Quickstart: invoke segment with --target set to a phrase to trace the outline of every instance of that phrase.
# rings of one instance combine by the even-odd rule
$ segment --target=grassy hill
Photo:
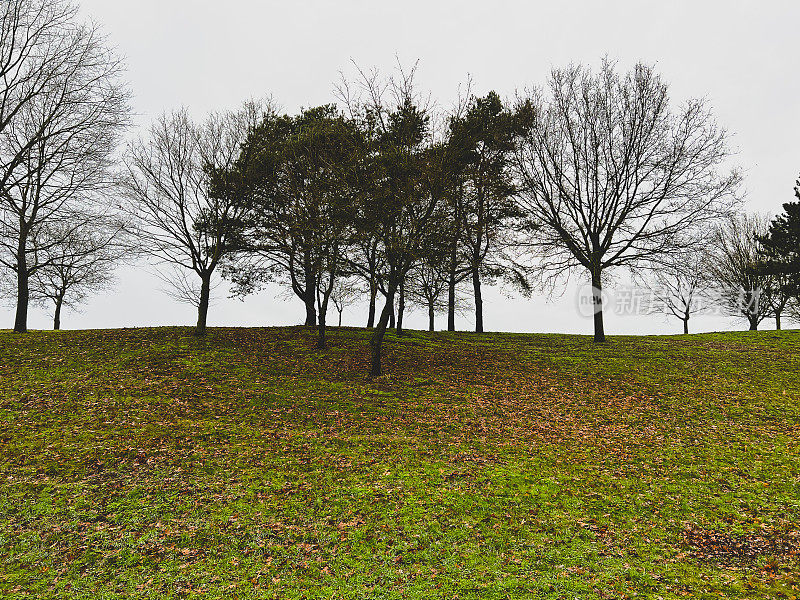
[[[389,335],[385,377],[368,381],[366,331],[334,329],[328,351],[313,351],[313,334],[303,328],[213,329],[204,341],[182,328],[0,334],[0,597],[81,598],[622,598],[740,597],[795,598],[800,590],[800,332],[727,333],[684,337],[617,337],[598,348],[587,337],[558,335],[410,333],[401,339]]]

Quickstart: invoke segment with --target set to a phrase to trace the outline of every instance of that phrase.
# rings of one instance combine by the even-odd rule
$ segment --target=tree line
[[[251,102],[196,123],[185,109],[163,114],[144,135],[119,152],[129,117],[129,94],[120,63],[96,27],[81,24],[70,0],[8,0],[0,10],[0,226],[0,263],[7,275],[1,282],[16,304],[15,331],[25,332],[30,301],[53,303],[57,329],[62,308],[111,281],[114,264],[132,257],[148,257],[158,266],[173,296],[197,306],[197,335],[205,335],[212,288],[221,278],[238,297],[253,293],[269,283],[279,283],[304,306],[305,324],[318,328],[318,347],[325,347],[329,315],[363,298],[368,306],[365,323],[371,330],[371,373],[381,374],[381,347],[388,328],[402,333],[407,310],[423,308],[433,331],[437,314],[446,316],[447,330],[454,330],[456,313],[473,310],[476,332],[484,331],[483,288],[497,282],[522,293],[556,287],[576,272],[592,285],[595,341],[604,342],[603,290],[616,272],[629,271],[658,289],[664,310],[687,323],[713,280],[717,299],[755,328],[769,314],[779,319],[798,297],[797,203],[785,204],[786,213],[771,221],[739,213],[741,175],[729,167],[728,136],[702,100],[672,103],[668,87],[652,66],[640,63],[625,73],[606,59],[597,71],[577,64],[553,70],[546,84],[505,99],[493,91],[479,96],[468,85],[453,106],[441,109],[415,87],[415,67],[386,76],[357,68],[354,77],[341,79],[332,102],[285,115],[270,101]]]

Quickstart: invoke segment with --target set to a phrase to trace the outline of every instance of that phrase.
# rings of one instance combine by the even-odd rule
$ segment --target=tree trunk
[[[392,301],[390,305],[390,311],[388,325],[388,329],[394,329],[396,325],[396,319],[394,303],[394,297],[392,297]],[[387,303],[388,301],[388,295],[387,297]]]
[[[758,329],[758,322],[755,318],[750,318],[749,321],[749,330],[752,331],[757,331]]]
[[[60,330],[61,326],[61,312],[63,301],[63,295],[60,295],[55,302],[55,306],[53,326],[54,331]]]
[[[322,349],[326,348],[326,318],[327,306],[326,308],[327,301],[325,301],[321,307],[319,312],[318,319],[318,339],[316,345],[316,349]]]
[[[484,333],[483,312],[483,306],[480,275],[478,268],[474,269],[472,274],[474,294],[475,310],[476,323],[475,324],[475,331],[478,333]]]
[[[14,331],[18,333],[23,333],[27,332],[27,322],[29,298],[28,279],[27,273],[24,268],[18,274],[18,283],[17,304],[16,309]]]
[[[452,251],[449,277],[448,284],[448,331],[455,331],[455,303],[456,281],[456,250],[454,244]]]
[[[386,299],[386,303],[382,311],[376,327],[370,340],[371,350],[371,365],[370,376],[375,377],[380,376],[382,372],[381,357],[382,344],[389,320],[394,311],[394,289],[390,286]]]
[[[370,282],[370,289],[369,308],[367,326],[368,329],[373,329],[375,322],[376,310],[376,306],[377,286],[374,282]]]
[[[316,301],[317,285],[316,274],[311,265],[309,254],[307,251],[304,256],[304,271],[305,293],[304,300],[306,311],[305,326],[313,327],[317,325],[316,315]]]
[[[688,326],[689,320],[688,318],[684,318],[683,321],[683,331],[684,335],[688,335],[689,334],[689,330]]]
[[[306,297],[304,298],[306,313],[305,321],[304,325],[311,327],[314,327],[317,323],[317,319],[316,310],[315,306],[316,302],[313,292],[310,294],[306,293]]]
[[[780,331],[781,329],[781,313],[777,312],[775,315],[776,326],[776,330]]]
[[[435,315],[434,306],[433,302],[429,302],[428,308],[429,324],[429,331],[433,332],[435,329]]]
[[[27,266],[25,247],[25,240],[21,237],[17,251],[17,301],[15,319],[14,332],[23,333],[27,332],[27,323],[29,299],[29,274]]]
[[[195,331],[195,335],[200,336],[205,336],[207,327],[207,318],[210,299],[210,287],[211,273],[201,275],[201,292],[198,307],[198,318]]]
[[[331,295],[333,291],[335,283],[335,272],[331,272],[323,290],[321,301],[319,303],[318,326],[318,338],[316,346],[317,349],[323,349],[327,347],[326,331],[327,329],[327,314]],[[341,310],[339,316],[341,324]]]
[[[339,310],[338,313],[338,327],[341,328],[342,326],[342,310]]]
[[[600,273],[592,273],[592,287],[594,318],[594,341],[597,343],[602,343],[606,341],[605,337],[603,317],[602,292],[602,282]]]
[[[397,317],[397,335],[403,335],[403,320],[405,308],[405,292],[404,279],[400,284],[399,292],[399,297]]]

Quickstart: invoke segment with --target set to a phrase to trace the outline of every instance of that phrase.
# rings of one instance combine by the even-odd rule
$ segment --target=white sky
[[[782,203],[793,199],[792,187],[800,171],[800,57],[798,53],[800,12],[799,0],[664,0],[460,1],[299,0],[282,2],[251,0],[80,0],[85,15],[98,22],[127,62],[137,123],[143,127],[163,111],[185,106],[199,119],[212,110],[233,108],[246,98],[272,96],[286,112],[331,101],[340,70],[352,75],[351,59],[363,66],[392,70],[398,57],[405,66],[420,58],[417,83],[443,105],[449,104],[469,74],[478,94],[493,89],[509,97],[518,89],[544,83],[551,67],[573,62],[597,64],[605,54],[626,67],[639,60],[654,63],[671,87],[673,101],[702,96],[708,99],[718,119],[732,134],[738,164],[744,169],[749,209],[777,213]],[[62,321],[67,328],[115,327],[194,323],[193,307],[178,304],[161,292],[162,282],[138,268],[121,268],[117,288],[88,304],[81,313],[66,312]],[[550,301],[542,297],[510,299],[490,289],[485,310],[487,330],[590,332],[591,321],[577,315],[573,289]],[[244,301],[226,299],[224,286],[210,312],[211,325],[265,325],[298,323],[304,315],[300,301],[276,299],[276,288]],[[620,317],[608,314],[608,333],[677,333],[680,324],[654,316]],[[695,328],[705,330],[743,327],[740,321],[711,316],[696,318]],[[31,327],[49,327],[49,314],[37,309],[32,312]],[[345,324],[363,324],[362,308],[345,313]],[[422,313],[411,317],[411,326],[425,326]],[[459,327],[470,328],[473,320],[465,316]],[[10,308],[1,317],[13,321]]]

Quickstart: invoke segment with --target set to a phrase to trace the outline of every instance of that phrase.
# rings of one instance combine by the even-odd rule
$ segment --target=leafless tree
[[[329,302],[341,275],[344,263],[344,248],[350,233],[344,233],[345,227],[340,227],[339,233],[335,232],[336,227],[325,227],[331,234],[320,246],[323,251],[319,261],[321,268],[315,291],[318,320],[317,326],[318,330],[318,336],[316,348],[323,349],[327,347],[327,317]]]
[[[97,29],[77,23],[74,8],[69,2],[14,1],[0,7],[0,66],[5,82],[0,92],[0,200],[4,234],[0,240],[0,264],[15,272],[17,283],[15,331],[26,332],[30,296],[29,281],[37,270],[58,263],[57,248],[67,248],[66,239],[98,215],[107,213],[111,169],[120,134],[128,118],[127,89],[121,81],[122,65],[109,49]]]
[[[435,317],[436,313],[444,312],[448,310],[447,298],[445,294],[448,288],[449,274],[445,268],[440,264],[423,259],[414,268],[409,276],[408,297],[412,302],[412,306],[417,305],[424,307],[427,312],[429,332],[435,330]]]
[[[366,327],[371,330],[375,324],[378,293],[386,290],[382,280],[383,268],[383,255],[380,249],[379,240],[369,235],[362,235],[354,241],[348,257],[348,267],[356,277],[362,280],[368,292],[368,311]]]
[[[199,310],[202,297],[202,282],[193,271],[171,265],[159,265],[155,273],[156,277],[164,284],[158,289],[177,302],[187,304]],[[220,286],[220,281],[212,281],[209,291],[209,308],[214,302],[214,292]]]
[[[54,310],[53,329],[58,330],[61,326],[61,316],[63,307],[76,307],[85,302],[90,295],[107,289],[113,281],[113,271],[126,252],[122,238],[123,226],[119,223],[111,222],[106,219],[97,218],[81,229],[70,228],[68,233],[54,231],[52,237],[58,242],[50,246],[49,252],[53,254],[53,259],[44,261],[44,266],[36,270],[30,282],[31,299],[45,306],[52,306]]]
[[[538,89],[518,99],[518,112],[527,114],[525,131],[517,142],[517,166],[521,189],[519,203],[531,226],[527,247],[540,258],[539,271],[550,281],[577,268],[588,270],[593,288],[595,341],[605,341],[601,293],[607,271],[615,267],[637,268],[654,265],[691,244],[693,237],[685,233],[708,226],[730,211],[740,178],[736,172],[720,175],[719,169],[729,156],[725,131],[717,126],[703,100],[691,100],[676,111],[670,110],[667,86],[650,66],[640,64],[624,76],[617,73],[615,65],[605,60],[598,74],[581,65],[553,70],[549,84],[549,95]]]
[[[349,278],[341,278],[337,279],[329,298],[338,314],[338,326],[342,327],[342,317],[344,310],[356,303],[364,294],[364,290],[359,287],[357,282],[353,277]]]
[[[51,94],[75,68],[75,57],[79,55],[80,40],[76,37],[76,18],[77,8],[71,1],[45,0],[6,0],[0,7],[0,77],[3,83],[0,89],[0,134],[14,126],[22,114],[31,111],[31,106],[37,104],[39,96]],[[0,190],[5,190],[25,160],[28,152],[46,132],[35,129],[28,131],[28,137],[11,146],[4,146],[0,152]],[[55,117],[59,109],[57,104],[49,116]]]
[[[441,313],[450,316],[458,315],[463,316],[474,308],[466,293],[462,293],[457,288],[453,290],[451,296],[449,265],[445,264],[443,268],[422,259],[414,268],[410,274],[408,296],[412,303],[412,308],[425,309],[428,319],[428,331],[435,331],[436,315]]]
[[[770,275],[765,274],[759,267],[761,256],[757,236],[764,236],[769,228],[769,219],[763,215],[753,214],[737,214],[715,229],[714,254],[710,261],[710,272],[717,287],[717,296],[720,303],[731,316],[744,318],[748,321],[750,330],[756,330],[763,319],[770,315],[772,308],[768,295],[770,288]]]
[[[694,315],[707,311],[710,303],[709,290],[710,277],[708,271],[708,258],[699,248],[694,251],[671,256],[657,269],[653,271],[647,283],[650,288],[652,299],[649,307],[651,312],[658,312],[679,319],[683,324],[683,333],[688,335],[690,318]]]
[[[149,140],[140,140],[130,145],[126,157],[126,172],[123,183],[127,198],[125,208],[131,219],[131,230],[139,251],[157,260],[168,281],[174,282],[174,296],[198,306],[196,334],[205,335],[213,276],[222,259],[233,249],[232,238],[238,230],[237,223],[247,209],[241,202],[224,194],[213,194],[210,185],[214,172],[229,170],[239,156],[242,143],[248,134],[270,110],[268,103],[248,102],[240,110],[224,114],[214,114],[202,123],[193,122],[185,109],[163,116],[151,126]],[[199,285],[192,285],[184,275],[165,274],[171,269],[184,274],[193,273],[199,280]]]

